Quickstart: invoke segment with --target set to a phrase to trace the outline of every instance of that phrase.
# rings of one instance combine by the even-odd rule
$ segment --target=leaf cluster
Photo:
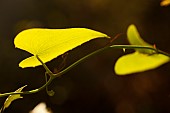
[[[85,56],[71,65],[57,73],[52,73],[46,65],[46,63],[59,56],[79,46],[84,43],[97,38],[106,38],[111,39],[108,35],[97,31],[85,28],[79,28],[57,29],[50,29],[36,28],[25,30],[21,32],[15,37],[14,41],[15,47],[25,51],[29,52],[32,56],[25,59],[20,62],[19,65],[21,68],[34,67],[42,65],[46,71],[45,73],[46,77],[46,83],[39,88],[33,90],[27,91],[22,91],[25,86],[20,88],[14,92],[0,94],[0,97],[8,96],[2,108],[1,107],[1,112],[11,104],[11,102],[17,99],[22,98],[21,94],[29,94],[36,93],[40,91],[45,88],[48,94],[52,96],[54,93],[54,91],[49,91],[48,86],[55,78],[60,76],[64,74],[83,61],[92,56],[110,49],[116,48],[125,50],[128,49],[134,49],[134,53],[124,55],[117,60],[115,64],[114,70],[117,75],[126,75],[134,73],[141,72],[149,70],[154,69],[170,61],[170,55],[160,50],[154,45],[148,43],[143,40],[137,30],[136,26],[132,24],[128,27],[127,32],[127,38],[130,44],[131,45],[112,45],[104,47],[89,54]]]

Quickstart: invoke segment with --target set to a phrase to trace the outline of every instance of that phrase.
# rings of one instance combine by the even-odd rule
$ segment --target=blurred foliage
[[[159,4],[162,6],[166,6],[170,5],[170,0],[161,0],[163,1]]]

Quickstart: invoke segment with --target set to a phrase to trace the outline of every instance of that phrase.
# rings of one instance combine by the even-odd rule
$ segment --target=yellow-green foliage
[[[18,99],[23,98],[20,94],[15,94],[17,95],[13,95],[7,96],[9,97],[5,100],[4,105],[2,109],[5,110],[3,109],[8,108],[13,101]],[[22,91],[23,89],[24,88],[28,85],[26,85],[20,88],[15,91],[17,93]]]
[[[156,54],[153,50],[143,49],[136,49],[134,53],[128,54],[123,56],[118,59],[115,65],[115,70],[116,74],[121,75],[125,75],[134,73],[139,72],[141,72],[157,68],[158,67],[165,63],[166,63],[170,61],[170,59],[169,57],[162,54]],[[149,46],[150,47],[151,45],[145,42],[140,36],[135,26],[134,25],[130,25],[128,28],[127,32],[127,36],[130,43],[130,44],[135,45]]]
[[[20,33],[16,36],[14,41],[15,47],[26,51],[34,55],[28,58],[27,58],[21,62],[20,62],[19,66],[23,68],[28,67],[34,67],[40,65],[42,64],[37,60],[36,55],[45,63],[51,60],[68,51],[90,40],[97,38],[101,38],[106,37],[104,38],[109,38],[107,35],[100,32],[85,28],[78,28],[58,29],[43,29],[33,28],[35,29],[31,29],[25,30]]]

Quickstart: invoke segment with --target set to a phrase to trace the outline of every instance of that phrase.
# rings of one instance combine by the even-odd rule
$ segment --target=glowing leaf
[[[170,5],[170,0],[162,0],[160,4],[162,6],[166,6]]]
[[[131,45],[140,45],[153,47],[153,46],[144,41],[141,37],[137,30],[136,26],[132,24],[132,25],[129,26],[127,30],[127,36],[128,40]],[[143,49],[135,49],[138,51],[142,53],[151,54],[155,52],[153,50]]]
[[[92,39],[106,37],[104,38],[109,38],[107,35],[100,32],[89,29],[83,28],[77,28],[59,29],[43,29],[33,28],[35,29],[30,29],[22,31],[22,32],[17,35],[14,41],[15,47],[26,51],[34,55],[22,61],[19,65],[19,66],[23,68],[28,67],[34,67],[40,65],[42,64],[37,60],[36,55],[38,55],[41,60],[45,63],[68,51],[88,41]]]
[[[162,54],[158,54],[154,52],[156,51],[145,49],[135,49],[136,53],[135,51],[134,53],[125,55],[119,58],[116,63],[114,68],[116,73],[116,74],[121,75],[125,75],[134,73],[141,72],[149,70],[154,69],[170,61],[170,59],[169,57]],[[155,48],[155,46],[152,46],[143,40],[140,36],[135,26],[134,25],[130,25],[128,28],[127,32],[127,36],[129,41],[131,45],[149,46]]]
[[[134,73],[141,72],[149,70],[154,69],[170,61],[170,58],[166,56],[161,54],[157,54],[149,55],[137,52],[130,54],[128,54],[123,56],[118,59],[115,65],[115,70],[116,74],[121,75],[131,74]]]
[[[9,107],[11,103],[12,102],[17,99],[24,98],[19,94],[15,94],[17,95],[13,95],[7,96],[9,97],[5,100],[2,110],[4,110],[4,109]],[[15,92],[21,92],[23,89],[24,88],[28,85],[26,85],[16,90]]]

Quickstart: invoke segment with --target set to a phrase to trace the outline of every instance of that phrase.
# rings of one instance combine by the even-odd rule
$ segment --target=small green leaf
[[[34,67],[40,65],[42,64],[37,60],[36,55],[45,63],[49,61],[70,50],[88,41],[97,38],[101,38],[106,37],[104,38],[109,38],[107,35],[100,32],[89,29],[83,28],[78,28],[58,29],[47,29],[33,28],[35,29],[31,29],[25,30],[20,33],[16,36],[14,41],[15,47],[26,51],[34,55],[20,62],[19,66],[23,68],[28,67]]]
[[[139,45],[153,47],[153,46],[143,40],[137,30],[136,26],[132,24],[131,26],[130,24],[127,30],[127,38],[130,44],[133,45]],[[146,49],[136,49],[134,50],[138,51],[142,53],[151,54],[155,53],[155,51]]]
[[[154,69],[170,61],[170,58],[168,56],[161,54],[157,54],[154,50],[144,49],[135,49],[136,52],[129,54],[123,56],[118,59],[115,65],[114,69],[116,74],[121,75],[125,75],[134,73],[141,72],[149,70]],[[155,48],[152,46],[143,40],[140,36],[135,26],[134,25],[130,25],[128,28],[127,33],[128,40],[131,45],[147,46]]]
[[[123,56],[118,59],[115,65],[115,70],[116,74],[121,75],[125,75],[134,73],[141,72],[149,70],[154,69],[170,61],[170,58],[166,56],[161,54],[157,54],[149,55],[137,52],[133,52],[135,53],[128,54]]]
[[[15,94],[17,95],[11,95],[7,97],[9,98],[6,99],[4,103],[3,109],[4,111],[4,109],[9,107],[11,103],[12,102],[17,99],[24,98],[19,94]],[[26,85],[16,90],[15,92],[21,92],[23,89],[24,88],[28,85]]]

